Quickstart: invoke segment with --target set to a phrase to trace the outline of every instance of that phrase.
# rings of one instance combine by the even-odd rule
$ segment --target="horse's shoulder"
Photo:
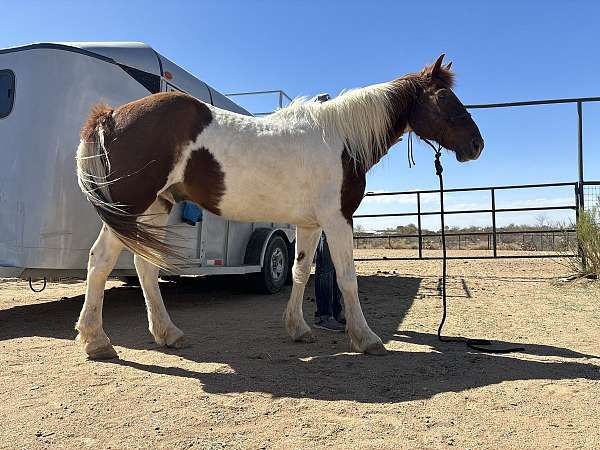
[[[352,216],[358,208],[363,198],[366,187],[366,173],[356,161],[350,157],[348,152],[345,148],[341,156],[342,171],[341,202],[341,211],[344,217],[351,226],[352,224]]]

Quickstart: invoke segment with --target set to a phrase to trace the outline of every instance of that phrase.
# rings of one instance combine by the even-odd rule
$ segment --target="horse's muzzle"
[[[484,147],[484,142],[481,137],[477,137],[472,139],[469,146],[462,151],[455,152],[456,158],[459,162],[464,162],[477,159],[480,155]]]

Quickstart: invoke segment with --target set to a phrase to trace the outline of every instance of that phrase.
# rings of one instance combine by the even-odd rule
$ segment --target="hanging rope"
[[[442,249],[442,276],[441,293],[443,308],[443,315],[437,331],[438,340],[442,342],[463,342],[468,347],[479,352],[500,354],[524,351],[524,347],[515,347],[503,349],[498,349],[488,348],[484,346],[493,345],[491,341],[484,339],[466,339],[461,337],[457,338],[451,338],[443,336],[442,332],[447,316],[447,298],[446,291],[447,269],[447,256],[445,226],[444,191],[443,176],[443,167],[440,160],[442,147],[439,143],[437,149],[428,139],[421,139],[425,142],[434,150],[435,158],[434,162],[436,174],[439,180],[440,202],[441,243]],[[409,155],[412,156],[412,143],[409,136]],[[409,167],[411,163],[409,158]]]
[[[407,155],[409,167],[410,168],[411,168],[416,165],[415,160],[414,162],[413,147],[413,143],[412,132],[408,132],[407,146],[408,155]]]

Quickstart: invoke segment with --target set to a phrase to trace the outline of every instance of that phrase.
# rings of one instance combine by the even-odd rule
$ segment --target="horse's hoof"
[[[364,352],[366,354],[380,356],[386,355],[387,351],[382,342],[379,341],[367,347]]]
[[[186,348],[191,346],[191,344],[189,340],[188,340],[185,335],[181,336],[172,343],[172,344],[168,345],[169,348],[180,349]]]
[[[118,359],[119,357],[117,353],[110,343],[106,345],[98,348],[87,352],[88,359],[95,360]]]
[[[308,331],[304,333],[298,337],[293,340],[296,342],[312,343],[315,342],[315,338],[311,330],[308,330]]]

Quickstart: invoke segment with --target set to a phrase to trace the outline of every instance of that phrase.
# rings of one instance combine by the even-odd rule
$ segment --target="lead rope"
[[[440,212],[442,251],[442,281],[441,292],[443,308],[443,315],[437,331],[438,340],[442,342],[464,342],[467,347],[480,352],[501,354],[524,351],[524,347],[517,347],[502,349],[495,349],[483,347],[484,346],[492,345],[492,342],[486,339],[449,338],[442,335],[443,328],[447,317],[447,304],[446,289],[447,267],[447,257],[445,229],[445,222],[443,173],[443,167],[440,160],[442,146],[438,144],[438,149],[426,139],[421,139],[431,146],[435,153],[435,159],[434,163],[437,176],[439,180],[440,202]],[[412,144],[409,153],[412,157]]]
[[[414,162],[413,147],[412,132],[408,132],[407,147],[407,152],[408,152],[407,156],[408,160],[409,168],[411,168],[416,165],[415,160]]]

